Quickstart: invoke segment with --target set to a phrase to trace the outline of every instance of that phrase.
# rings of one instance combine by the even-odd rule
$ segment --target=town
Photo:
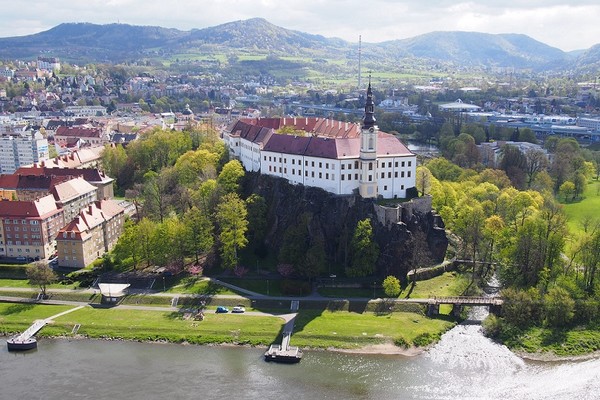
[[[7,341],[9,347],[34,348],[33,335],[116,338],[207,344],[231,343],[269,346],[264,359],[298,363],[305,348],[350,349],[379,346],[404,354],[429,348],[477,306],[490,312],[481,324],[486,335],[516,351],[547,350],[556,356],[588,354],[599,349],[596,328],[600,315],[597,301],[600,223],[594,213],[600,177],[600,92],[592,71],[565,78],[557,72],[535,72],[531,68],[462,66],[440,63],[415,63],[407,74],[363,56],[360,39],[358,50],[346,53],[343,65],[314,56],[307,65],[319,65],[311,74],[281,73],[294,62],[280,55],[210,55],[198,60],[171,57],[163,65],[150,58],[124,62],[72,63],[49,53],[30,59],[0,60],[0,297],[6,302],[72,307],[58,314],[49,313],[28,328],[6,316],[6,332],[23,332]],[[118,323],[99,311],[136,310]],[[543,337],[563,328],[575,336],[548,341]],[[335,332],[327,324],[327,318],[334,318]],[[52,326],[54,316],[67,322]]]

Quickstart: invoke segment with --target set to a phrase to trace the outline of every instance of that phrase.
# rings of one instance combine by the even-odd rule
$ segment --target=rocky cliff
[[[405,282],[407,272],[414,268],[437,263],[443,260],[448,243],[441,218],[431,211],[431,200],[427,198],[414,199],[410,202],[392,206],[380,206],[370,199],[364,199],[359,196],[336,196],[320,189],[289,184],[286,180],[262,175],[249,173],[246,177],[244,188],[245,196],[255,193],[266,199],[268,227],[265,241],[269,251],[278,255],[289,227],[306,224],[305,241],[312,243],[323,243],[328,264],[335,265],[334,271],[338,271],[349,263],[351,238],[358,221],[366,218],[370,219],[374,234],[374,240],[379,244],[380,254],[377,264],[377,276],[394,275]]]

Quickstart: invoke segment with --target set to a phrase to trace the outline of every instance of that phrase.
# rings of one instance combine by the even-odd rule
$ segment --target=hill
[[[210,55],[237,53],[282,56],[317,57],[341,60],[356,57],[357,44],[334,38],[330,38],[287,29],[272,24],[261,18],[254,18],[201,29],[186,31],[149,26],[135,26],[124,24],[99,25],[88,23],[65,23],[43,32],[22,37],[0,38],[0,59],[31,59],[41,55],[55,56],[67,61],[79,63],[92,62],[112,62],[133,61],[150,58],[161,59],[188,54],[192,57],[199,53]],[[489,34],[473,32],[432,32],[411,38],[377,43],[364,43],[363,54],[366,61],[374,61],[390,67],[404,60],[419,60],[436,63],[449,63],[460,66],[488,66],[527,68],[539,71],[574,68],[575,64],[580,69],[596,65],[600,60],[600,51],[592,49],[586,51],[567,53],[521,34]]]

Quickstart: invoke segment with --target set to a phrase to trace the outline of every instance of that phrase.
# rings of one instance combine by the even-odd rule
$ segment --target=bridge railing
[[[477,305],[501,305],[504,301],[500,298],[487,297],[479,296],[456,296],[452,297],[436,297],[430,298],[430,304],[454,304]]]

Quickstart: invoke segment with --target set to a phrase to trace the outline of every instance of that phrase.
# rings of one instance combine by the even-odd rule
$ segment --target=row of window
[[[400,161],[402,162],[394,161],[394,168],[403,167],[412,167],[412,161]],[[265,155],[262,160],[266,161],[273,162],[282,162],[282,157],[274,157]],[[352,163],[341,163],[341,170],[348,169],[348,170],[352,169]],[[325,169],[330,169],[330,166],[328,162],[318,162],[318,168],[323,168],[323,165],[325,165]],[[378,168],[386,168],[386,163],[385,161],[378,162]],[[296,161],[297,161],[297,165],[301,166],[301,160],[297,160],[292,158],[292,165],[296,165]],[[354,161],[354,169],[360,169],[359,161]],[[392,160],[387,162],[387,168],[392,168]],[[316,167],[316,162],[311,160],[310,165],[312,167]],[[336,169],[334,163],[331,164],[331,169],[334,170]],[[287,165],[287,158],[283,158],[283,163]],[[309,166],[309,161],[305,159],[305,166]],[[369,169],[373,169],[371,163],[369,163]]]
[[[11,220],[12,222],[12,224],[27,224],[27,220],[13,220],[7,219],[3,221],[5,225],[11,224]],[[31,220],[30,219],[29,224],[34,225],[38,225],[40,221],[36,220]]]

